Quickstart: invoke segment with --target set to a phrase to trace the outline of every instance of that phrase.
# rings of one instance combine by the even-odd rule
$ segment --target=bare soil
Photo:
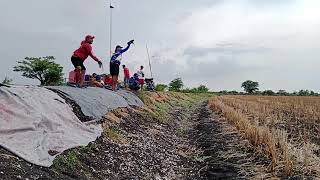
[[[272,174],[267,172],[266,166],[271,163],[265,158],[256,153],[247,140],[243,139],[237,131],[223,120],[222,118],[215,114],[203,103],[193,114],[191,120],[194,122],[193,127],[190,131],[189,135],[190,139],[190,144],[196,145],[201,151],[197,158],[200,160],[199,170],[199,174],[202,179],[262,179],[273,178]]]
[[[244,140],[228,125],[222,121],[207,108],[206,103],[199,103],[189,109],[181,107],[174,108],[169,114],[167,123],[163,123],[144,111],[130,108],[125,110],[128,116],[119,117],[120,123],[107,121],[103,125],[105,132],[99,139],[85,147],[76,148],[65,152],[56,159],[53,166],[49,168],[45,168],[30,164],[16,157],[5,150],[0,148],[0,179],[113,179],[242,179],[269,178],[273,176],[266,173],[262,166],[269,163],[262,158],[256,155],[248,143]]]

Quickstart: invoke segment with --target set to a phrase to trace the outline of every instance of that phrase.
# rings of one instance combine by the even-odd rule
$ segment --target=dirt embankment
[[[242,179],[268,176],[261,176],[264,172],[256,162],[264,163],[259,157],[255,155],[249,145],[228,125],[217,119],[207,107],[204,100],[208,99],[209,95],[180,94],[176,93],[162,94],[153,93],[140,95],[146,104],[146,108],[129,108],[119,109],[107,114],[103,120],[104,133],[98,140],[85,147],[81,147],[65,152],[56,159],[53,166],[49,168],[45,168],[29,164],[0,148],[0,179]]]

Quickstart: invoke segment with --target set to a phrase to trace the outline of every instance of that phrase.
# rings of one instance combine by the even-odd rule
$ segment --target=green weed
[[[109,127],[104,130],[105,136],[109,138],[113,141],[119,143],[125,143],[126,141],[124,137],[121,133],[120,130],[115,127]]]
[[[78,158],[78,152],[77,154],[76,150],[71,150],[65,155],[61,155],[57,157],[54,161],[53,168],[59,171],[60,169],[60,171],[64,169],[75,169],[75,168],[80,162]]]

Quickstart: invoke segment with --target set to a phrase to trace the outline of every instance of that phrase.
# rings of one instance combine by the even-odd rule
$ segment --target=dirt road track
[[[199,169],[200,179],[258,179],[270,177],[271,175],[265,173],[265,168],[262,166],[268,163],[263,157],[261,157],[255,154],[249,143],[240,136],[233,127],[228,124],[208,108],[207,103],[201,103],[193,112],[190,121],[193,122],[193,126],[190,130],[189,136],[190,144],[197,146],[201,153],[198,158],[200,161]]]

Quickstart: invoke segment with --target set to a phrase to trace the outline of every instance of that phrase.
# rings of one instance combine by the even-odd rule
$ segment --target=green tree
[[[186,93],[191,93],[191,89],[190,88],[186,88],[181,91],[181,92]]]
[[[310,91],[308,90],[300,90],[298,93],[299,96],[309,96],[310,95]]]
[[[310,96],[316,96],[316,93],[315,92],[311,90],[310,92]]]
[[[208,92],[209,91],[209,87],[208,89],[205,85],[200,85],[197,89],[198,92],[203,93]]]
[[[266,90],[262,92],[262,95],[272,96],[275,95],[275,94],[276,93],[271,90]]]
[[[240,93],[234,90],[231,91],[229,91],[226,93],[233,95],[238,95]]]
[[[277,94],[282,96],[286,96],[291,95],[289,93],[284,90],[279,90],[277,93]]]
[[[191,88],[187,88],[183,90],[182,91],[182,92],[187,93],[199,93],[198,88],[193,88],[189,89]]]
[[[217,92],[222,95],[227,95],[228,93],[228,91],[227,90],[224,90]]]
[[[243,82],[241,86],[247,93],[251,94],[259,90],[259,84],[260,83],[256,82],[250,80],[246,80],[248,81]]]
[[[157,92],[158,91],[164,91],[169,87],[167,85],[163,84],[157,84],[155,88]]]
[[[2,84],[9,85],[11,84],[13,80],[8,78],[6,75],[4,79],[2,82]]]
[[[177,78],[173,80],[169,83],[169,91],[181,91],[181,90],[184,85],[181,78]]]
[[[189,91],[192,93],[199,93],[199,92],[198,88],[193,88]]]
[[[14,71],[18,72],[22,72],[22,76],[33,79],[35,79],[39,80],[41,85],[45,86],[46,85],[59,85],[63,83],[63,67],[60,65],[54,62],[55,58],[52,56],[48,56],[46,57],[40,57],[36,58],[32,57],[27,57],[23,60],[22,61],[18,61],[18,65],[14,67]]]

